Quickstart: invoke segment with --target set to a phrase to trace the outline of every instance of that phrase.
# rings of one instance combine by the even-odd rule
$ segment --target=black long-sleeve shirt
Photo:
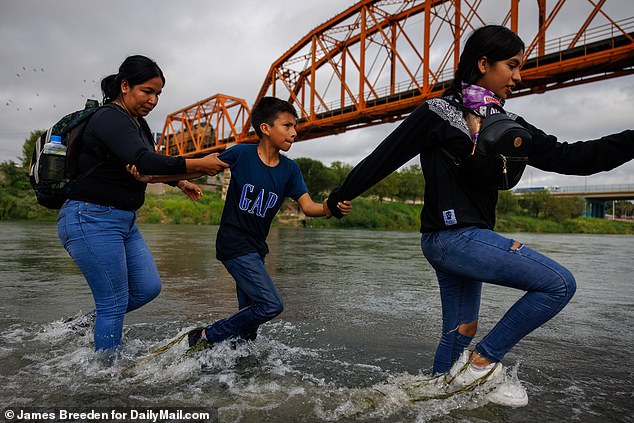
[[[439,98],[428,100],[416,109],[369,155],[353,168],[342,185],[334,190],[328,198],[328,205],[334,216],[342,217],[336,206],[338,201],[354,199],[415,156],[419,154],[425,182],[424,206],[421,215],[421,233],[457,227],[474,226],[493,229],[495,225],[495,211],[498,195],[497,183],[502,167],[491,165],[490,158],[474,156],[473,161],[469,166],[457,165],[452,158],[468,157],[474,146],[462,111],[445,101]],[[587,175],[612,169],[634,158],[634,131],[628,130],[593,140],[570,143],[558,142],[556,138],[531,125],[519,116],[508,114],[532,134],[532,140],[525,145],[523,151],[528,159],[528,164],[542,170],[572,175]],[[523,172],[523,167],[514,171]]]
[[[143,120],[139,126],[124,110],[114,107],[103,107],[92,116],[87,123],[83,135],[83,148],[79,157],[78,170],[80,174],[92,168],[103,160],[107,153],[106,160],[86,176],[77,180],[69,196],[70,199],[111,206],[125,210],[136,210],[144,204],[146,184],[136,180],[124,167],[128,164],[135,165],[140,173],[151,175],[163,175],[182,174],[186,172],[185,158],[179,157],[171,157],[156,153],[149,129]]]

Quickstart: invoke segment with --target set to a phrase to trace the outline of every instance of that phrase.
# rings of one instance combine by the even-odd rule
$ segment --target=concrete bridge
[[[551,195],[559,197],[580,198],[586,202],[584,217],[591,217],[604,218],[606,213],[606,208],[610,202],[634,200],[634,184],[610,184],[608,185],[591,185],[569,186],[564,187],[558,186],[548,186],[517,188],[513,190],[514,194],[521,195],[528,192],[542,191],[546,191]]]

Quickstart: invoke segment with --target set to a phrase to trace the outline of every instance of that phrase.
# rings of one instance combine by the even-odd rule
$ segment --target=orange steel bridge
[[[484,24],[497,23],[508,26],[526,42],[521,86],[513,96],[532,94],[621,76],[634,74],[634,17],[614,16],[605,0],[523,0],[410,0],[362,0],[312,30],[272,64],[252,105],[264,96],[270,95],[289,100],[299,112],[298,141],[340,133],[348,130],[402,119],[426,99],[440,95],[452,79],[459,57],[461,44],[471,31]],[[250,108],[246,100],[222,94],[216,94],[167,116],[158,149],[165,154],[194,157],[222,150],[235,143],[258,141],[250,125]]]

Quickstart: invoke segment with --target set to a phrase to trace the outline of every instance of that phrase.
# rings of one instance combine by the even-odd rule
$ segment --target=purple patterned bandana
[[[498,97],[491,91],[477,85],[468,84],[462,81],[462,97],[464,106],[472,110],[473,110],[481,116],[485,116],[487,112],[487,105],[493,103],[503,107],[505,100]],[[480,123],[478,119],[471,115],[467,116],[467,120],[473,119],[477,121],[476,126],[477,129],[472,134],[472,139],[475,145],[479,134]],[[493,109],[492,112],[497,113],[497,110]]]
[[[486,106],[491,103],[494,103],[504,107],[504,99],[498,97],[491,91],[477,85],[468,84],[462,81],[462,90],[463,104],[467,107],[479,113],[484,116],[486,113]]]

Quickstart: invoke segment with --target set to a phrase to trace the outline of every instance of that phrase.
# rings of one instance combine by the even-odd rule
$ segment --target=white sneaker
[[[517,407],[522,407],[528,405],[528,396],[525,389],[519,382],[513,383],[506,381],[495,387],[492,391],[487,394],[487,398],[490,402],[504,406]]]
[[[486,382],[496,382],[502,379],[504,372],[503,365],[500,363],[492,363],[482,368],[475,368],[470,362],[466,362],[455,375],[449,379],[449,384],[454,388],[465,388],[469,389]]]
[[[462,371],[465,366],[469,364],[470,351],[465,348],[461,354],[456,362],[452,366],[448,372],[446,377],[447,381],[452,381],[460,371]]]

